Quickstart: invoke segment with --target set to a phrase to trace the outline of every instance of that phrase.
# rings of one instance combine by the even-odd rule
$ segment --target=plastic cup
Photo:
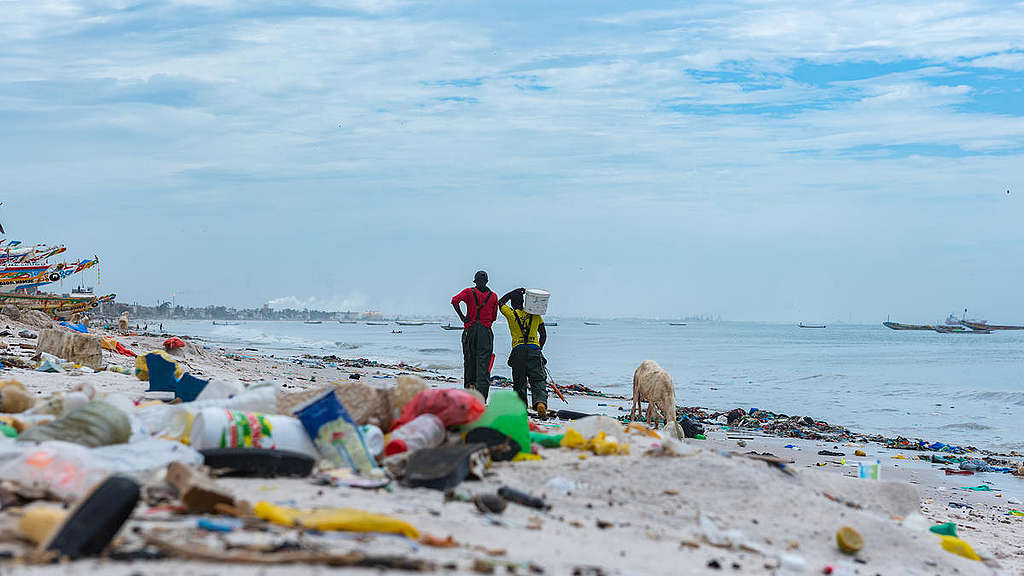
[[[877,460],[873,462],[858,462],[859,476],[860,478],[865,479],[880,480],[881,472],[881,466],[880,461]]]

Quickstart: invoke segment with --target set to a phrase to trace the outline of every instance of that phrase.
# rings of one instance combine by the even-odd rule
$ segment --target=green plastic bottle
[[[496,390],[491,393],[485,413],[477,420],[463,427],[463,432],[467,432],[476,428],[485,427],[492,428],[515,440],[520,446],[522,452],[530,452],[530,434],[527,407],[513,390]]]

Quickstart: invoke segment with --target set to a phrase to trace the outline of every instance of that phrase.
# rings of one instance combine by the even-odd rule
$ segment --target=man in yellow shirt
[[[518,288],[502,296],[498,303],[500,311],[507,321],[512,339],[512,349],[507,364],[512,368],[513,388],[523,402],[529,406],[527,399],[527,383],[529,383],[534,407],[540,418],[547,418],[547,387],[542,350],[546,340],[546,331],[541,316],[527,313],[523,308],[525,288]]]

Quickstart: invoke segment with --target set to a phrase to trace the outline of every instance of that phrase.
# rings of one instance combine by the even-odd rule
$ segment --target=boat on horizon
[[[669,325],[672,326],[687,326],[687,323],[685,322],[669,322]]]
[[[596,322],[592,322],[584,321],[584,325],[592,326],[596,326],[600,325],[600,324]]]
[[[977,330],[968,328],[964,326],[938,325],[933,327],[934,331],[944,334],[991,334],[992,330],[986,329]]]
[[[801,328],[823,329],[827,327],[826,325],[817,325],[805,324],[801,322],[798,326]]]
[[[445,330],[462,330],[465,328],[462,326],[452,326],[450,323],[446,325],[442,325],[441,328]]]
[[[340,324],[357,324],[357,321],[353,320],[338,320],[336,321]]]
[[[368,321],[364,323],[366,324],[364,325],[373,326],[384,326],[388,324],[387,322]]]
[[[231,326],[240,325],[241,323],[242,322],[223,321],[217,322],[219,321],[212,321],[212,324],[218,326]]]
[[[422,326],[427,323],[420,321],[396,321],[396,324],[400,326]]]
[[[1008,325],[989,325],[986,321],[966,320],[961,320],[960,323],[964,326],[976,331],[982,331],[986,330],[991,331],[1020,330],[1024,330],[1024,326]]]
[[[882,323],[884,326],[893,330],[906,330],[929,331],[933,331],[934,327],[930,325],[919,325],[898,323],[897,322],[886,321]]]
[[[559,323],[555,322],[544,322],[544,325],[548,327],[557,327]]]

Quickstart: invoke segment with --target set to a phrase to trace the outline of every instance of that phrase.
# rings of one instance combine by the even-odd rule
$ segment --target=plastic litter
[[[394,430],[411,421],[419,415],[429,413],[438,416],[446,427],[462,425],[475,421],[485,412],[485,408],[478,398],[465,390],[450,388],[443,389],[430,389],[420,392],[402,408],[399,418],[393,424],[390,430]]]
[[[590,416],[576,420],[572,423],[572,428],[587,438],[592,438],[602,431],[608,436],[623,437],[625,434],[624,428],[620,422],[607,416],[599,415],[595,416]]]
[[[513,439],[519,446],[521,452],[530,452],[530,443],[529,420],[526,406],[513,390],[497,390],[490,394],[490,400],[485,412],[474,419],[471,424],[463,428],[464,433],[479,427],[492,428]]]
[[[843,526],[836,531],[836,539],[839,549],[846,554],[854,554],[860,551],[864,546],[864,542],[862,536],[853,528],[849,526]]]
[[[400,427],[392,431],[390,440],[384,448],[385,455],[392,455],[404,452],[414,452],[421,449],[439,446],[444,441],[446,433],[445,425],[439,417],[433,414],[422,414]]]
[[[557,476],[548,480],[548,481],[545,485],[545,490],[558,494],[571,495],[576,489],[576,483],[566,477]]]
[[[546,510],[551,507],[543,499],[515,489],[505,486],[498,489],[498,495],[508,501],[530,508]]]
[[[73,559],[88,556],[95,556],[101,554],[134,511],[140,497],[140,487],[134,480],[121,476],[111,476],[96,486],[74,506],[62,524],[53,530],[48,539],[40,544],[39,549],[60,553],[59,555]]]
[[[199,450],[214,448],[247,448],[247,447],[288,450],[316,457],[318,453],[303,425],[297,418],[281,415],[270,415],[219,408],[203,408],[195,418],[191,426],[190,437],[190,445]]]
[[[375,458],[383,454],[385,446],[384,435],[381,429],[373,424],[358,426],[369,453]]]
[[[950,522],[935,525],[930,527],[929,530],[934,533],[941,535],[957,537],[957,528],[955,523]]]
[[[859,478],[875,480],[880,480],[881,474],[881,465],[879,460],[874,462],[857,462],[858,466]]]
[[[419,532],[413,525],[394,517],[376,514],[361,510],[348,508],[303,510],[279,506],[266,502],[258,502],[253,509],[254,514],[258,517],[283,526],[299,526],[309,529],[325,531],[335,530],[357,532],[370,532],[399,534],[412,539],[420,538]]]
[[[450,445],[420,450],[409,455],[402,480],[407,486],[428,488],[444,491],[455,487],[471,475],[482,478],[487,466],[488,459],[486,445],[482,444],[463,444],[461,445]]]
[[[376,464],[365,444],[357,426],[331,390],[327,390],[304,406],[297,409],[295,413],[305,428],[321,456],[336,467],[348,467],[357,472],[368,472],[376,468]]]
[[[126,413],[106,402],[96,400],[55,420],[34,426],[21,433],[18,438],[19,442],[65,441],[92,447],[123,443],[127,442],[131,436],[131,422]]]
[[[968,559],[977,561],[981,561],[981,559],[969,544],[965,541],[953,536],[943,535],[938,535],[941,540],[941,548],[949,552]]]
[[[530,432],[530,441],[546,448],[554,448],[559,447],[564,434],[545,434],[537,432]]]
[[[204,450],[200,453],[206,466],[216,470],[221,476],[254,477],[272,478],[277,477],[305,477],[311,474],[317,460],[305,454],[286,450],[274,450],[258,448],[218,448]]]

